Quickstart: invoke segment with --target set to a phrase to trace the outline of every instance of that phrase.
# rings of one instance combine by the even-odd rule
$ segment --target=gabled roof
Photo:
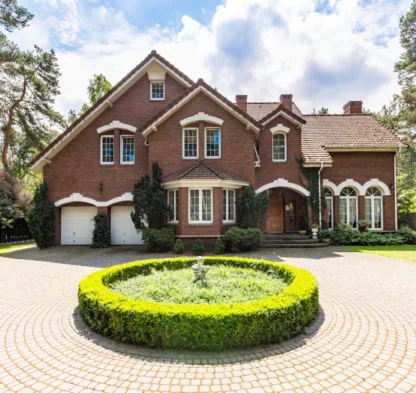
[[[371,114],[359,114],[343,115],[303,115],[307,122],[302,128],[302,152],[306,163],[311,162],[324,162],[329,163],[333,162],[330,151],[395,151],[402,147],[407,147],[402,141],[383,125]]]
[[[274,110],[259,120],[260,123],[264,125],[268,123],[275,118],[280,115],[282,115],[293,122],[297,123],[298,124],[304,124],[306,123],[305,119],[286,108],[283,104],[279,104]]]
[[[50,159],[56,154],[71,140],[97,117],[109,106],[114,102],[139,79],[142,77],[151,64],[157,63],[166,69],[167,73],[183,85],[188,88],[194,84],[192,80],[155,51],[153,50],[148,56],[133,69],[122,79],[106,94],[94,105],[81,116],[73,123],[49,145],[36,156],[28,165],[34,170],[40,170],[43,166],[42,159]]]
[[[276,109],[280,104],[280,102],[247,102],[247,110],[248,114],[258,121],[265,117]],[[292,102],[292,109],[293,113],[294,113],[300,117],[302,117],[302,113],[294,102]]]
[[[167,107],[163,109],[139,129],[145,137],[155,130],[155,128],[179,109],[198,93],[203,92],[219,104],[225,109],[241,121],[246,123],[247,127],[258,133],[262,127],[260,123],[254,119],[247,113],[243,111],[213,88],[206,83],[205,83],[203,79],[199,79],[196,84],[193,85],[184,92],[176,99],[170,103]]]
[[[186,169],[167,175],[162,179],[163,183],[179,180],[199,180],[203,179],[208,180],[227,180],[241,182],[248,182],[248,180],[244,178],[227,171],[223,169],[217,168],[210,165],[203,161],[192,165]]]

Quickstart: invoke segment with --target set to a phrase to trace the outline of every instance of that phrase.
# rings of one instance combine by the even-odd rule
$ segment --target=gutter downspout
[[[397,201],[397,151],[394,156],[394,195],[395,201],[394,199],[395,213],[395,229],[397,232],[398,228],[398,220]],[[401,153],[401,149],[400,147],[400,151]]]
[[[321,172],[323,169],[323,162],[319,163],[321,164],[320,170],[318,171],[319,185],[319,229],[322,229],[322,203],[321,192],[322,194],[321,187]]]

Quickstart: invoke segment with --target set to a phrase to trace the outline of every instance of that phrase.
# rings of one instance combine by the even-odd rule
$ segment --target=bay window
[[[168,222],[174,223],[178,223],[179,221],[179,190],[168,190],[168,206],[170,207],[172,214],[172,219]]]
[[[234,223],[236,218],[235,217],[235,190],[223,190],[223,222],[228,223]]]
[[[188,203],[189,207],[189,223],[212,223],[213,221],[212,209],[213,209],[212,193],[212,189],[189,189],[189,199]]]

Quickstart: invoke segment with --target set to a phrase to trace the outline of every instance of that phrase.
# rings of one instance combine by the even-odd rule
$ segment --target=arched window
[[[358,225],[357,219],[358,217],[358,200],[357,193],[355,189],[351,187],[346,187],[341,190],[340,196],[340,222],[348,224],[357,229]]]
[[[329,229],[333,229],[334,222],[333,211],[333,194],[330,188],[325,187],[324,190],[324,194],[326,203],[328,218],[328,225]]]
[[[366,193],[365,200],[365,219],[371,222],[371,226],[370,229],[379,230],[383,228],[383,202],[382,193],[380,189],[376,187],[369,187]]]
[[[276,162],[287,161],[287,151],[286,134],[282,133],[277,133],[273,134],[273,161]]]

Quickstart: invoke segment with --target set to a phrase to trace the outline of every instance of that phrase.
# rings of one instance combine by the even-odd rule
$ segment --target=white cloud
[[[236,94],[248,94],[251,101],[278,100],[280,93],[293,93],[295,100],[306,113],[323,105],[329,107],[331,112],[340,112],[343,104],[349,100],[363,100],[366,108],[377,110],[391,99],[392,94],[398,91],[397,75],[392,71],[401,51],[398,38],[399,17],[409,8],[409,0],[376,0],[372,2],[355,0],[228,0],[217,8],[209,25],[203,25],[185,14],[182,18],[182,26],[178,31],[160,27],[156,22],[153,28],[143,31],[127,22],[122,10],[96,5],[75,0],[37,0],[41,7],[50,8],[50,17],[41,20],[35,19],[30,27],[13,34],[13,39],[26,48],[35,43],[46,48],[56,46],[61,68],[61,95],[57,101],[57,109],[65,113],[72,108],[79,109],[86,96],[86,87],[93,74],[103,72],[114,84],[154,49],[196,81],[200,76],[232,100]]]

